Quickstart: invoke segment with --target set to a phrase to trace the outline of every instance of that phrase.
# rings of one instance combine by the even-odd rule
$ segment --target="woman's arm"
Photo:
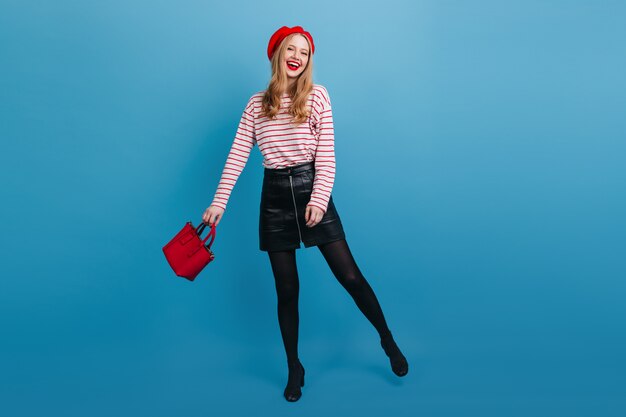
[[[256,138],[254,125],[253,104],[251,98],[242,114],[236,134],[225,163],[217,189],[211,204],[221,208],[225,210],[231,193],[235,185],[238,178],[245,167],[250,154],[251,150],[256,142]]]
[[[315,176],[310,200],[308,204],[317,207],[326,212],[334,182],[335,174],[334,128],[332,109],[330,98],[328,93],[325,87],[320,86],[319,92],[320,94],[318,105],[314,107],[318,122],[318,140],[315,157]]]

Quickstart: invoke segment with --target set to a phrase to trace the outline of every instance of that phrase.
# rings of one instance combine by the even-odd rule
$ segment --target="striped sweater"
[[[325,214],[334,183],[335,173],[334,131],[330,97],[325,87],[319,84],[314,84],[313,89],[307,100],[312,112],[306,121],[296,126],[291,123],[291,116],[288,112],[291,101],[287,93],[283,94],[280,109],[276,119],[271,120],[261,114],[261,103],[264,91],[258,92],[251,96],[243,112],[211,205],[225,209],[231,193],[248,160],[252,148],[257,144],[263,156],[262,167],[273,169],[287,167],[308,162],[315,161],[315,175],[310,200],[308,204],[320,208]]]

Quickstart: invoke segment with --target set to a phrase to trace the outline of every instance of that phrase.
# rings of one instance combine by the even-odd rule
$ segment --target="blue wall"
[[[0,402],[5,416],[165,416],[282,415],[289,406],[308,416],[344,414],[414,416],[623,416],[626,412],[625,316],[626,56],[624,52],[626,5],[620,1],[387,1],[380,5],[353,1],[286,2],[114,1],[110,2],[5,0],[0,5],[0,101],[1,175]],[[335,117],[337,173],[333,195],[357,263],[376,292],[391,327],[412,368],[403,380],[392,374],[374,330],[334,278],[316,247],[297,251],[300,276],[300,354],[308,375],[301,402],[289,405],[282,397],[287,369],[276,314],[274,282],[266,253],[258,251],[257,221],[262,176],[261,155],[256,147],[234,190],[213,247],[217,257],[193,283],[173,275],[160,249],[188,220],[197,224],[212,198],[246,100],[267,85],[271,69],[265,53],[269,36],[281,25],[302,25],[313,34],[316,44],[314,81],[328,87]]]

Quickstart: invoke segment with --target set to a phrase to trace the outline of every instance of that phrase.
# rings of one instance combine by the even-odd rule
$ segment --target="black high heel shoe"
[[[393,372],[398,376],[405,376],[408,372],[408,363],[405,357],[400,350],[395,342],[391,333],[390,333],[381,337],[381,344],[386,354],[390,358],[390,362]]]
[[[298,400],[302,395],[300,387],[304,386],[304,376],[305,372],[304,368],[299,360],[292,362],[288,362],[288,366],[289,372],[288,381],[284,391],[284,395],[287,401],[293,402]]]

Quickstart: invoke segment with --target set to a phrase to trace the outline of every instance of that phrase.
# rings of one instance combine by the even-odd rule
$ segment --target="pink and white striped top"
[[[298,125],[291,124],[291,115],[287,112],[292,100],[287,93],[283,94],[280,111],[274,121],[260,114],[263,91],[258,92],[251,96],[244,110],[224,167],[215,195],[211,204],[225,209],[231,193],[246,164],[253,146],[257,144],[263,156],[262,167],[272,169],[288,167],[308,162],[315,161],[315,174],[310,201],[307,205],[312,205],[326,212],[334,182],[335,172],[334,129],[330,97],[325,87],[319,84],[314,84],[313,89],[307,100],[312,112],[306,121]]]

